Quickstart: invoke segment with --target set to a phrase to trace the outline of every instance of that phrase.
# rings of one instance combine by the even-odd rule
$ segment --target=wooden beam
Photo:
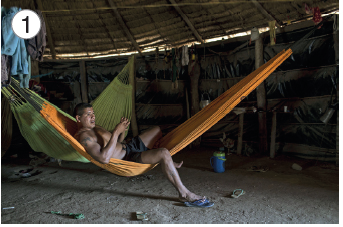
[[[267,19],[272,21],[274,20],[276,21],[275,25],[279,28],[281,27],[280,22],[278,20],[265,10],[265,8],[256,0],[252,0],[252,2],[261,13],[267,17]]]
[[[86,73],[85,60],[81,60],[80,62],[79,60],[80,68],[80,74],[81,86],[82,102],[87,103],[88,103],[88,95],[87,78]]]
[[[136,49],[141,55],[142,53],[142,52],[138,44],[133,37],[133,36],[126,25],[123,19],[119,13],[116,6],[113,1],[114,0],[108,0],[108,2],[112,9],[115,15],[121,26],[124,30],[129,39],[132,43]]]
[[[202,42],[200,43],[204,44],[204,41],[197,31],[193,25],[189,20],[188,18],[183,12],[174,0],[169,0],[170,2],[176,10],[182,17],[183,19],[187,24],[192,31],[195,36],[199,42]]]
[[[50,48],[53,59],[56,59],[56,55],[53,38],[52,39],[50,28],[48,24],[48,21],[47,21],[45,13],[43,11],[45,11],[44,10],[41,0],[35,0],[37,4],[39,10],[42,11],[42,14],[43,16],[46,28],[47,35],[48,39],[48,43]]]

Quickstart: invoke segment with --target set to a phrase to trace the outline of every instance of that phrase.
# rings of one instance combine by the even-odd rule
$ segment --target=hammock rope
[[[172,155],[181,150],[197,138],[214,125],[234,108],[240,102],[268,77],[276,68],[292,54],[291,48],[286,51],[284,50],[229,89],[192,117],[163,137],[159,142],[159,147],[164,147],[168,149]],[[54,130],[58,134],[81,156],[99,166],[113,173],[123,176],[133,176],[145,173],[157,165],[143,164],[116,159],[111,159],[109,164],[103,164],[96,161],[87,153],[83,147],[73,136],[77,129],[75,119],[62,111],[58,108],[45,100],[34,95],[35,102],[29,101],[30,103],[18,99],[17,102],[13,102],[13,109],[32,104],[40,109],[40,117],[46,121]],[[97,123],[111,132],[122,116],[131,118],[132,103],[129,99],[131,100],[132,88],[126,79],[120,79],[116,77],[92,104],[97,118]],[[132,69],[133,65],[129,62],[123,69],[125,75],[131,74],[128,68]],[[6,92],[7,96],[11,95],[14,92]],[[24,95],[25,100],[31,97]],[[113,97],[113,93],[120,94]],[[34,111],[33,107],[27,111]],[[24,92],[30,93],[29,90]],[[46,152],[44,149],[40,151]],[[124,107],[121,106],[128,105]]]

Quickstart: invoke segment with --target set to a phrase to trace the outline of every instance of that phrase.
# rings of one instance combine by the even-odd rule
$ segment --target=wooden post
[[[186,104],[187,118],[188,120],[190,117],[190,112],[189,103],[189,99],[188,90],[186,86],[185,90],[185,94]]]
[[[276,150],[275,146],[276,138],[276,128],[277,118],[277,114],[276,110],[273,110],[272,122],[271,135],[270,152],[270,158],[274,158],[275,156]]]
[[[134,62],[131,68],[130,69],[129,83],[132,85],[132,108],[131,123],[130,123],[133,136],[138,136],[139,133],[138,128],[136,116],[135,105],[136,105],[135,101],[136,91],[136,74],[135,65],[136,59],[135,55],[131,55],[128,60],[130,61],[130,58],[134,58]]]
[[[334,31],[333,36],[334,42],[335,58],[335,62],[338,68],[339,62],[339,29],[338,25],[339,15],[334,15]],[[337,108],[337,115],[336,134],[336,166],[340,165],[339,164],[339,111]],[[338,80],[336,86],[337,102],[339,102],[339,85]]]
[[[256,89],[257,97],[258,116],[259,126],[259,151],[263,153],[267,152],[268,147],[267,134],[266,110],[266,99],[265,86],[263,81]],[[259,39],[255,41],[255,69],[256,69],[263,65],[263,45],[262,38],[261,35]]]
[[[244,115],[244,113],[240,113],[242,114],[239,114],[239,124],[238,133],[237,150],[237,154],[240,155],[241,155],[242,149],[242,145],[243,131]]]
[[[31,79],[34,76],[39,75],[39,68],[38,61],[34,60],[33,61],[31,57]],[[40,83],[40,77],[37,77],[33,79],[39,83]]]
[[[88,103],[88,91],[87,78],[86,73],[85,60],[82,60],[79,62],[80,66],[80,74],[81,86],[82,102],[84,103]]]
[[[194,116],[200,110],[199,105],[199,94],[198,90],[199,88],[198,83],[199,85],[200,69],[200,65],[196,55],[196,60],[190,60],[188,67],[188,72],[190,83],[190,87],[191,107],[191,116]],[[201,137],[198,137],[192,144],[196,146],[200,145]]]

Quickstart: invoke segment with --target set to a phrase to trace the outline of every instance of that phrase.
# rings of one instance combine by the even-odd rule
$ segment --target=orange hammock
[[[284,50],[236,84],[209,104],[195,115],[166,135],[159,141],[159,147],[167,148],[170,152],[173,155],[184,148],[223,118],[227,114],[240,102],[268,77],[276,68],[292,54],[291,48],[286,51]],[[145,173],[155,167],[158,164],[143,164],[111,158],[109,164],[102,164],[93,159],[85,150],[83,146],[72,136],[77,129],[76,122],[75,122],[59,113],[53,106],[45,102],[40,113],[80,154],[95,164],[115,174],[123,176],[133,176]]]

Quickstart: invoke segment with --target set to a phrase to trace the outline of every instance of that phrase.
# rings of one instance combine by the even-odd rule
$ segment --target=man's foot
[[[180,194],[179,196],[179,200],[182,202],[193,202],[201,199],[205,199],[205,197],[204,196],[200,196],[195,194],[191,192],[187,192],[189,193],[185,193],[187,194],[183,196]]]
[[[214,203],[209,201],[209,200],[204,197],[205,198],[192,202],[184,202],[185,206],[190,207],[199,207],[206,208],[211,207],[215,204]]]
[[[183,163],[183,161],[182,161],[179,163],[173,162],[173,163],[176,169],[177,168],[181,168],[181,167]]]

